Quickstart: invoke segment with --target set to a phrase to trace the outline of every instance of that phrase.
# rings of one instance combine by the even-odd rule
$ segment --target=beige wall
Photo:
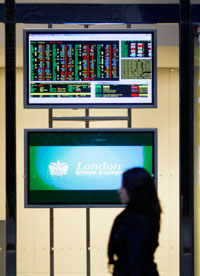
[[[156,253],[156,259],[161,276],[179,276],[179,81],[178,60],[178,47],[158,47],[158,109],[138,109],[132,110],[132,127],[153,127],[158,128],[158,192],[163,210],[160,238],[160,245]],[[17,72],[16,94],[17,148],[17,276],[49,276],[49,209],[24,209],[24,142],[23,133],[25,128],[48,128],[48,110],[23,109],[23,72],[21,68],[22,64],[22,48],[17,48],[17,57],[19,61]],[[54,230],[55,276],[86,276],[86,209],[54,209]],[[106,254],[108,237],[113,219],[121,209],[115,208],[96,209],[91,208],[91,266],[92,276],[108,276]],[[5,105],[1,101],[0,106],[1,134],[1,152],[5,152]],[[89,127],[127,127],[127,122],[91,122]],[[78,128],[84,128],[85,124],[81,122],[55,122],[53,127]],[[84,110],[54,110],[54,115],[64,115],[75,116],[84,115]],[[127,109],[110,110],[103,110],[104,115],[126,115]],[[0,190],[5,192],[5,167],[3,167],[0,184]],[[4,219],[5,209],[4,204],[0,199],[0,218]],[[4,91],[4,71],[0,70],[1,91]],[[102,116],[102,110],[91,109],[90,115]],[[0,159],[1,165],[5,166],[5,155]],[[1,198],[6,198],[0,194]]]

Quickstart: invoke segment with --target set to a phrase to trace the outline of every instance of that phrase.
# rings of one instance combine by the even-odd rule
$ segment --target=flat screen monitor
[[[156,129],[117,129],[113,130],[87,129],[80,130],[68,129],[49,129],[45,130],[35,129],[25,129],[25,207],[106,207],[121,206],[117,192],[121,185],[122,173],[126,170],[135,167],[144,167],[155,179],[155,184],[157,177],[157,133]]]
[[[157,64],[156,51],[156,30],[135,30],[131,29],[115,30],[102,29],[100,30],[91,29],[77,30],[40,29],[42,30],[24,30],[24,107],[29,108],[90,108],[141,107],[156,107],[156,68]]]

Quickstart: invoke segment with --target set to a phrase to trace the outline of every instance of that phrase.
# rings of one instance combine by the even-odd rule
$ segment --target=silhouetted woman
[[[123,173],[122,186],[118,192],[120,199],[123,204],[128,204],[124,211],[117,216],[114,222],[111,233],[108,248],[109,266],[112,267],[112,272],[113,276],[158,276],[156,265],[154,262],[154,253],[158,245],[158,236],[160,228],[160,219],[161,209],[157,195],[153,179],[152,178],[147,171],[142,168],[134,168]]]

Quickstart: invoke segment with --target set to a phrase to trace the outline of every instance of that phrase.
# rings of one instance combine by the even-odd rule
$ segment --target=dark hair
[[[151,176],[145,169],[141,168],[132,168],[134,169],[130,169],[123,173],[123,187],[127,190],[130,200],[129,204],[128,202],[128,207],[133,209],[138,212],[147,213],[151,215],[156,216],[159,220],[160,218],[161,209],[154,182],[154,180]]]

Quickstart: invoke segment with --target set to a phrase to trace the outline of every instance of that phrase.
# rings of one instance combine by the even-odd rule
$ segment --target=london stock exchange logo
[[[51,162],[49,165],[49,169],[51,177],[52,176],[63,176],[68,174],[68,169],[69,167],[67,163],[66,162],[62,162],[59,160],[56,161],[58,162]]]

